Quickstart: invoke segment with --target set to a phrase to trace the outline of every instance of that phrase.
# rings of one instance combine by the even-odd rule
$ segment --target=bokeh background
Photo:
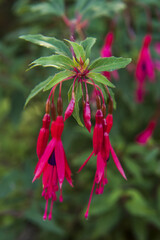
[[[119,0],[115,1],[95,0],[68,0],[64,1],[46,0],[0,0],[0,227],[0,240],[37,240],[52,239],[57,240],[61,239],[68,240],[92,239],[123,240],[160,240],[160,123],[158,123],[151,139],[142,147],[135,142],[136,135],[146,128],[147,124],[158,109],[160,98],[160,73],[156,72],[156,83],[148,83],[146,87],[146,94],[144,102],[140,104],[135,103],[135,67],[144,36],[149,32],[152,36],[151,53],[153,59],[160,60],[160,56],[154,51],[154,43],[160,41],[160,2],[156,0]],[[85,35],[98,38],[93,50],[92,58],[98,57],[108,31],[113,31],[115,36],[113,47],[114,56],[132,57],[133,61],[127,69],[119,70],[120,81],[111,80],[116,85],[115,94],[117,108],[114,112],[114,124],[111,134],[111,141],[127,175],[128,181],[124,181],[110,158],[108,166],[108,182],[103,195],[94,195],[91,206],[89,219],[85,221],[84,214],[88,201],[97,162],[93,158],[80,174],[75,173],[92,150],[92,137],[85,128],[79,127],[73,117],[66,121],[62,139],[69,163],[73,172],[74,190],[65,181],[64,188],[64,200],[62,204],[57,201],[54,206],[53,213],[53,220],[44,222],[42,218],[45,205],[45,201],[41,196],[41,180],[32,184],[33,172],[37,161],[36,150],[36,142],[45,109],[46,93],[41,93],[24,109],[25,100],[31,89],[41,81],[45,80],[54,70],[47,68],[38,68],[26,72],[29,63],[40,56],[46,56],[50,54],[49,50],[21,40],[19,36],[25,34],[36,34],[40,33],[49,36],[53,36],[62,40],[70,37],[70,32],[62,19],[64,11],[70,19],[74,18],[77,11],[88,21],[88,26],[85,30]],[[67,104],[67,94],[69,86],[67,83],[63,89],[64,110]],[[80,39],[78,33],[76,39]]]

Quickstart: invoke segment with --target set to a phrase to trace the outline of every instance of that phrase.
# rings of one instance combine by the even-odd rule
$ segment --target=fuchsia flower
[[[160,42],[156,42],[158,43],[155,43],[154,47],[157,54],[160,54]]]
[[[111,57],[112,55],[112,45],[114,38],[114,36],[112,32],[109,32],[106,36],[104,45],[101,50],[101,57]],[[111,72],[104,71],[103,74],[107,79],[111,80],[111,75],[112,75],[114,79],[118,80],[119,78],[118,72],[115,70]]]
[[[149,48],[151,41],[151,35],[146,35],[144,39],[142,48],[139,55],[136,70],[136,74],[135,72],[137,83],[136,98],[138,102],[142,102],[144,97],[145,91],[145,84],[147,77],[152,83],[155,79],[155,77],[154,64],[152,60]]]
[[[52,138],[45,149],[45,150],[38,162],[35,171],[35,175],[33,179],[33,182],[42,175],[43,190],[42,195],[45,199],[46,201],[46,205],[45,212],[43,217],[44,221],[47,218],[48,200],[51,199],[50,211],[48,217],[49,220],[53,219],[52,218],[52,214],[53,202],[56,201],[56,193],[60,187],[60,197],[59,199],[61,203],[63,201],[62,192],[62,185],[65,177],[71,186],[72,186],[71,171],[68,164],[63,146],[61,139],[61,136],[63,131],[64,125],[64,121],[62,116],[57,116],[56,120],[52,122],[51,128],[51,132]],[[59,187],[58,185],[59,182]]]
[[[50,115],[46,113],[43,118],[43,124],[41,129],[40,130],[37,142],[37,154],[38,158],[42,158],[41,157],[44,152],[48,142],[49,136],[49,130],[50,120],[51,122],[50,117]]]
[[[107,162],[109,159],[110,152],[111,153],[113,160],[117,168],[123,177],[127,180],[126,176],[122,167],[110,142],[109,138],[109,134],[113,124],[113,118],[112,114],[108,114],[106,118],[107,119],[103,118],[102,110],[98,109],[96,115],[96,122],[94,130],[93,139],[93,150],[89,157],[87,159],[83,164],[78,171],[79,173],[87,163],[93,154],[97,155],[97,166],[95,175],[91,192],[87,209],[85,214],[85,218],[88,218],[89,210],[91,201],[95,186],[95,184],[97,184],[95,193],[98,194],[103,194],[104,186],[108,183],[107,176]]]
[[[151,137],[153,133],[157,123],[157,120],[153,119],[154,120],[151,120],[145,130],[140,133],[136,138],[136,142],[142,145],[145,145]]]
[[[89,102],[88,100],[87,102],[85,102],[83,109],[83,118],[85,126],[90,133],[91,131],[91,112]]]

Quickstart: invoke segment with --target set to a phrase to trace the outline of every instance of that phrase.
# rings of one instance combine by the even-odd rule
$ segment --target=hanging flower
[[[102,135],[98,135],[98,137],[101,136],[101,141],[99,137],[98,140],[101,144],[95,147],[94,146],[94,141],[93,144],[93,150],[89,157],[87,159],[83,164],[78,171],[79,173],[87,163],[92,156],[93,154],[97,155],[97,166],[95,175],[91,192],[89,200],[87,209],[85,214],[85,218],[88,218],[89,210],[93,193],[94,192],[95,184],[96,186],[97,184],[95,193],[98,194],[103,194],[104,186],[108,183],[107,176],[107,161],[108,163],[110,152],[111,154],[114,162],[117,168],[123,177],[127,180],[126,176],[122,167],[110,142],[109,138],[109,134],[111,130],[113,123],[113,118],[112,114],[108,114],[106,118],[107,119],[102,119],[103,128]],[[99,115],[97,116],[101,116],[101,114]],[[100,121],[101,123],[101,119],[100,117]],[[96,153],[95,151],[96,148]]]
[[[101,50],[101,57],[111,57],[112,55],[112,45],[114,38],[114,36],[112,32],[109,32],[106,36],[104,45]],[[104,71],[103,74],[107,79],[111,80],[111,74],[113,78],[117,80],[119,79],[119,76],[117,71],[116,70],[111,72]]]
[[[144,98],[145,92],[145,87],[146,79],[148,78],[150,82],[154,82],[155,78],[154,64],[152,60],[149,48],[151,41],[151,35],[145,35],[143,43],[142,48],[139,54],[136,70],[135,77],[136,75],[137,85],[136,95],[136,99],[138,102],[142,102]]]
[[[140,133],[136,138],[136,142],[142,145],[145,145],[152,136],[157,123],[157,120],[153,119],[152,119],[149,123],[145,130]]]
[[[63,131],[64,125],[64,121],[62,116],[57,116],[57,120],[52,122],[51,131],[52,138],[50,142],[48,144],[42,156],[39,160],[36,167],[35,176],[34,174],[33,182],[38,178],[39,178],[42,173],[43,176],[42,180],[43,186],[43,190],[42,195],[45,199],[46,201],[46,205],[45,212],[43,217],[44,221],[47,218],[48,200],[51,199],[51,203],[50,210],[48,217],[49,220],[53,219],[52,218],[52,212],[53,202],[56,201],[56,193],[60,187],[60,196],[59,200],[62,202],[63,201],[62,192],[62,185],[65,177],[71,186],[72,186],[71,171],[68,164],[63,146],[61,139],[61,136]],[[58,185],[59,182],[59,187]]]

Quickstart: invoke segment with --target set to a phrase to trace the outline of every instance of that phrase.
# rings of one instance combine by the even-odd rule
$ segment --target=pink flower
[[[71,186],[72,186],[71,171],[68,164],[63,146],[61,139],[61,136],[63,131],[64,125],[64,121],[62,116],[58,116],[56,120],[52,122],[51,129],[52,140],[49,142],[42,156],[39,160],[36,167],[35,174],[34,179],[33,177],[33,182],[38,178],[39,178],[41,174],[43,175],[42,180],[43,186],[43,190],[42,195],[45,199],[46,201],[46,205],[45,212],[43,217],[44,221],[47,218],[48,200],[51,199],[50,211],[48,217],[49,220],[53,219],[52,218],[52,214],[53,202],[56,201],[56,193],[59,189],[60,187],[60,196],[59,200],[62,202],[63,201],[62,192],[62,185],[65,177]],[[59,182],[59,187],[58,185]]]
[[[139,54],[135,76],[136,74],[137,85],[136,98],[138,102],[142,102],[144,97],[145,91],[145,84],[147,77],[152,83],[155,79],[155,77],[154,64],[151,57],[149,48],[151,41],[151,37],[150,35],[146,35],[144,39],[142,48]]]
[[[91,112],[89,102],[85,102],[83,109],[83,118],[85,126],[90,133],[91,130]]]
[[[157,121],[153,119],[154,120],[151,120],[145,130],[140,133],[136,138],[136,142],[142,145],[145,145],[151,137],[153,133],[157,123]]]
[[[40,130],[37,142],[37,152],[38,158],[40,158],[44,152],[48,142],[49,136],[49,130],[50,120],[51,122],[50,117],[50,115],[46,113],[43,118],[43,124],[41,129]]]
[[[108,114],[106,118],[107,119],[102,119],[103,129],[103,133],[101,143],[101,147],[97,148],[95,153],[94,146],[92,152],[85,162],[83,164],[78,171],[79,173],[87,163],[92,156],[93,154],[97,155],[97,166],[95,175],[91,192],[89,200],[87,209],[85,214],[85,218],[88,218],[89,210],[93,193],[94,191],[95,185],[97,184],[95,193],[98,194],[103,194],[104,186],[108,183],[107,176],[107,161],[108,163],[110,153],[111,153],[113,160],[117,168],[123,177],[127,180],[126,176],[122,167],[110,142],[109,138],[109,134],[113,124],[113,118],[112,114]]]
[[[154,48],[158,55],[159,53],[160,55],[160,42],[156,42],[158,43],[155,43]]]
[[[71,99],[69,104],[65,112],[65,114],[64,121],[68,119],[72,114],[74,110],[75,102],[75,98],[73,95],[72,99]]]
[[[104,45],[101,50],[101,57],[111,57],[112,55],[112,45],[114,38],[114,36],[112,32],[109,32],[106,36]],[[103,74],[107,79],[111,80],[111,74],[117,81],[119,78],[119,76],[117,71],[116,70],[111,72],[104,71]]]
[[[95,155],[99,154],[97,153],[100,152],[103,140],[103,115],[102,110],[100,110],[98,109],[96,113],[95,120],[95,122],[96,120],[94,129],[93,134],[93,150]]]

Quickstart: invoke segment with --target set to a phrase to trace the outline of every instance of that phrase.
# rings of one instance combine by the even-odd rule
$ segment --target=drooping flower
[[[44,221],[47,218],[48,200],[51,199],[50,211],[48,217],[50,221],[52,217],[52,212],[53,202],[56,201],[56,193],[60,188],[60,196],[59,200],[62,202],[63,201],[62,192],[62,185],[65,177],[71,186],[72,186],[71,171],[68,164],[63,146],[61,139],[61,136],[63,131],[64,125],[64,121],[62,116],[57,116],[56,120],[52,122],[51,129],[52,140],[49,142],[42,156],[39,160],[36,167],[35,174],[33,179],[33,183],[37,178],[39,178],[41,174],[43,175],[42,180],[43,186],[43,190],[42,195],[45,199],[46,201],[46,205],[45,212],[43,217]],[[58,185],[59,182],[59,187]]]
[[[84,103],[83,110],[83,118],[85,126],[90,133],[91,129],[91,112],[89,102],[88,101]]]
[[[93,150],[95,155],[97,155],[101,150],[102,145],[103,141],[103,114],[101,109],[98,109],[96,113],[95,120],[95,125],[93,133]]]
[[[103,46],[101,50],[101,57],[111,57],[112,55],[112,45],[114,38],[114,36],[112,32],[109,32],[106,36],[104,45]],[[107,79],[111,80],[111,75],[112,75],[114,79],[118,80],[119,78],[118,72],[115,70],[111,72],[104,71],[103,74]]]
[[[145,92],[145,83],[147,79],[148,78],[150,82],[153,82],[155,79],[155,75],[154,64],[152,60],[149,47],[151,42],[151,35],[147,35],[144,37],[143,44],[141,50],[139,54],[136,70],[135,77],[136,75],[137,85],[136,95],[136,99],[138,102],[142,102],[144,98]]]
[[[51,122],[50,117],[50,115],[46,113],[43,118],[43,123],[42,128],[41,128],[38,136],[37,145],[37,154],[38,158],[42,158],[41,157],[43,154],[47,145],[49,137],[49,130],[50,120]]]
[[[157,123],[158,122],[154,119],[152,119],[149,123],[145,130],[140,133],[136,138],[136,142],[142,145],[145,145],[152,136]]]
[[[67,120],[72,114],[74,110],[75,102],[75,97],[71,97],[73,98],[71,99],[69,104],[65,112],[65,116],[64,120]]]
[[[89,210],[93,193],[94,192],[95,184],[96,186],[97,184],[95,193],[98,194],[103,194],[104,186],[108,183],[107,176],[107,161],[108,163],[110,153],[111,153],[113,160],[117,168],[123,177],[127,180],[126,176],[122,167],[117,156],[116,155],[112,146],[109,139],[109,134],[111,130],[113,123],[113,118],[112,114],[108,114],[105,120],[102,117],[102,125],[103,127],[101,139],[97,139],[102,143],[94,148],[94,144],[93,146],[93,150],[89,157],[87,159],[83,164],[78,171],[79,173],[87,163],[92,156],[93,154],[97,155],[97,166],[95,175],[91,192],[89,199],[88,206],[85,214],[85,218],[88,218]],[[96,153],[95,151],[96,148]]]

